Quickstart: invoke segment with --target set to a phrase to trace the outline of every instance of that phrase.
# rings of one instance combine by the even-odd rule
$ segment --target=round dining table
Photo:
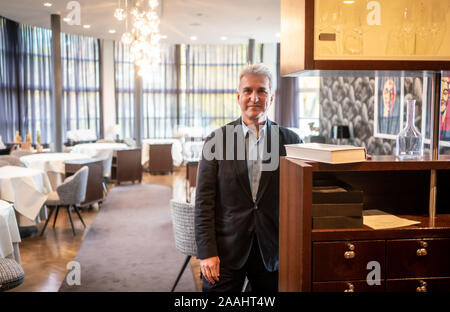
[[[61,184],[64,178],[65,174],[65,162],[72,160],[78,160],[90,158],[90,156],[85,154],[77,153],[38,153],[20,157],[20,159],[25,166],[29,168],[41,170],[47,173],[53,190],[56,190],[56,187]]]
[[[19,225],[34,225],[37,217],[40,216],[41,209],[47,198],[47,194],[52,191],[52,187],[46,172],[38,169],[20,167],[16,166],[5,166],[0,168],[0,199],[13,203],[15,208],[21,215],[27,217],[19,221]],[[28,224],[24,224],[20,221],[28,222]]]

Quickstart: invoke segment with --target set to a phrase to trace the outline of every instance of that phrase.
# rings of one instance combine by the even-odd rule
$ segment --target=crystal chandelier
[[[114,16],[119,20],[125,19],[126,25],[126,31],[121,38],[122,43],[130,45],[131,56],[139,69],[137,73],[141,76],[145,76],[151,73],[153,67],[161,62],[160,50],[160,37],[159,28],[160,20],[156,10],[159,4],[157,0],[137,0],[129,7],[129,0],[125,0],[125,11],[121,6],[121,1],[119,0],[119,8],[116,9]],[[130,20],[133,28],[129,31],[128,29],[128,20]]]

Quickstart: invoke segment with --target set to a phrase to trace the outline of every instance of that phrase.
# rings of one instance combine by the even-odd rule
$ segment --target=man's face
[[[246,124],[265,121],[266,116],[266,112],[272,103],[274,95],[270,92],[269,80],[266,76],[249,74],[251,75],[244,75],[241,80],[237,94],[238,102],[241,108],[241,113],[243,120]]]

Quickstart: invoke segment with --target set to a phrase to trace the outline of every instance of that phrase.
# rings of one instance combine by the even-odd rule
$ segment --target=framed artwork
[[[446,72],[442,78],[441,87],[440,110],[440,146],[445,147],[450,147],[450,99],[449,95],[450,77],[450,72]],[[424,92],[424,99],[426,99],[426,104],[423,109],[422,113],[425,117],[422,122],[423,122],[422,133],[424,135],[426,144],[430,144],[431,119],[432,109],[431,104],[433,101],[433,79],[424,78],[424,85],[426,89]]]
[[[404,90],[404,82],[402,78],[398,77],[376,77],[375,80],[374,117],[374,136],[376,137],[390,139],[395,139],[402,128],[403,105],[401,105],[403,102]]]
[[[441,88],[440,116],[440,145],[448,147],[450,146],[450,99],[449,95],[450,77],[450,73],[446,72],[447,75],[442,77]]]

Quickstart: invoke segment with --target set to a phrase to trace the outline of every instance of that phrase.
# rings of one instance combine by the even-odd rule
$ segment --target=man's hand
[[[218,256],[214,257],[212,257],[204,259],[201,259],[200,262],[201,271],[206,280],[212,284],[214,284],[219,281],[220,261]]]

